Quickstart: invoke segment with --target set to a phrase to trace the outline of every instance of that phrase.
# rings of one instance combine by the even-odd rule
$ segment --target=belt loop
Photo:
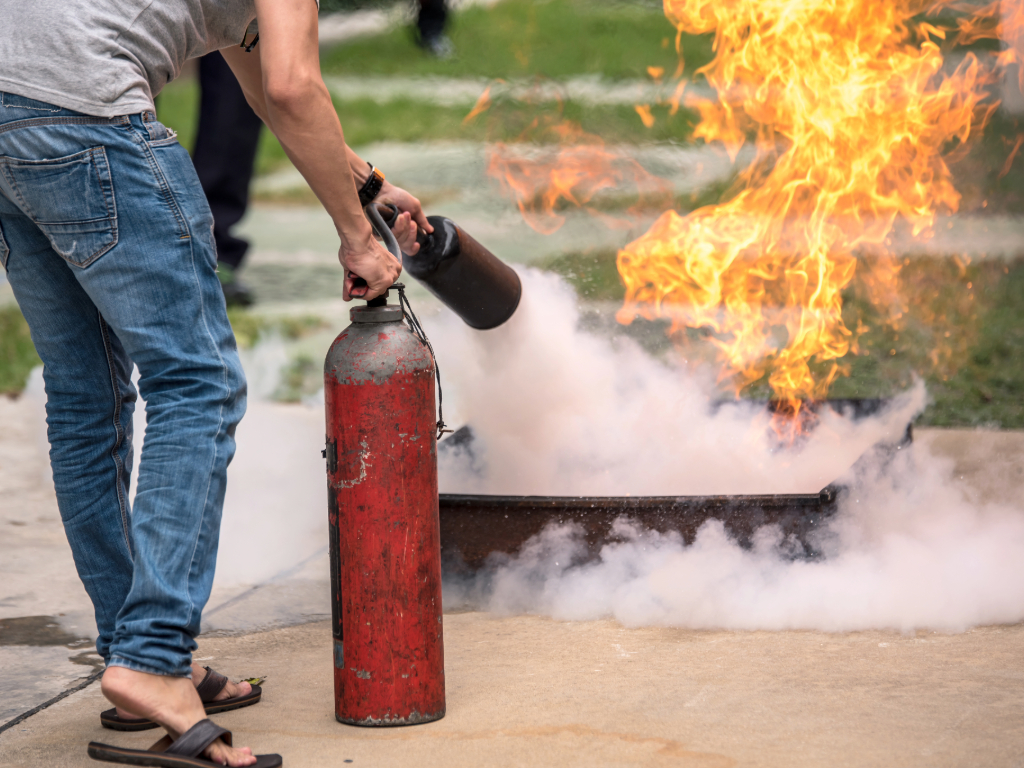
[[[146,110],[140,113],[140,117],[151,141],[163,138],[162,136],[157,135],[159,132],[154,124],[156,121],[156,116],[154,112],[150,110]]]

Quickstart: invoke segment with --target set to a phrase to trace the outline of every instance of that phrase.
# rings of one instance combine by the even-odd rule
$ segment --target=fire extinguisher
[[[432,352],[410,310],[410,325],[405,324],[407,302],[389,303],[387,294],[350,310],[352,324],[336,338],[325,360],[326,446],[324,453],[327,460],[336,719],[343,723],[366,726],[394,726],[429,722],[445,716],[437,459],[436,444],[441,423],[435,414],[435,368]],[[375,226],[396,258],[402,257],[390,230]]]

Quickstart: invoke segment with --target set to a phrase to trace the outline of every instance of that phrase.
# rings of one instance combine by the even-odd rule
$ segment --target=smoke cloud
[[[793,559],[778,530],[768,527],[760,530],[751,549],[742,549],[716,520],[705,523],[693,544],[685,547],[679,536],[642,531],[623,520],[616,525],[621,542],[604,546],[597,560],[587,563],[581,532],[571,526],[552,526],[530,541],[517,557],[493,556],[490,566],[473,580],[449,579],[444,597],[446,608],[469,607],[500,613],[539,613],[566,621],[613,617],[628,626],[654,625],[755,630],[813,629],[840,631],[892,628],[908,631],[919,627],[960,632],[973,625],[1017,622],[1024,619],[1024,516],[1020,510],[994,505],[974,507],[949,475],[949,464],[912,449],[901,454],[889,470],[861,480],[821,536],[825,556],[815,560]]]
[[[916,445],[902,448],[893,459],[851,466],[877,442],[897,443],[907,425],[925,403],[921,384],[877,416],[857,421],[828,412],[804,444],[783,450],[772,440],[762,413],[751,406],[709,407],[710,381],[648,356],[631,342],[613,342],[578,331],[578,311],[570,289],[550,275],[524,274],[524,305],[507,326],[481,335],[450,321],[430,329],[459,418],[477,435],[473,451],[452,451],[441,459],[441,487],[446,492],[558,495],[675,495],[815,492],[840,479],[850,487],[836,515],[812,542],[823,555],[817,559],[794,559],[792,546],[775,527],[761,528],[750,549],[741,548],[718,521],[707,521],[689,547],[676,535],[640,530],[623,518],[616,526],[619,542],[604,546],[597,559],[588,561],[581,530],[572,526],[550,526],[514,556],[494,555],[485,571],[466,581],[451,574],[446,583],[446,608],[468,607],[503,613],[539,613],[566,621],[613,617],[628,626],[661,625],[693,628],[858,630],[874,628],[962,630],[975,625],[1024,620],[1024,508],[975,502],[968,487],[952,476],[953,464]]]
[[[523,273],[523,303],[507,324],[483,333],[471,330],[449,314],[427,329],[436,348],[453,423],[470,425],[475,437],[471,450],[442,451],[439,472],[442,492],[523,495],[685,495],[815,493],[845,473],[872,445],[899,442],[910,420],[924,406],[924,388],[920,385],[872,418],[854,421],[826,408],[817,427],[797,449],[782,449],[772,434],[763,404],[739,402],[712,404],[721,400],[708,371],[689,371],[669,360],[656,360],[627,338],[613,340],[579,331],[580,314],[573,289],[554,276],[529,269]]]
[[[849,469],[876,442],[896,442],[926,399],[920,385],[875,417],[856,421],[827,411],[805,444],[785,450],[772,440],[763,411],[738,403],[712,408],[714,382],[667,359],[655,359],[629,340],[612,340],[580,330],[575,294],[553,276],[525,271],[523,307],[506,327],[483,333],[471,331],[447,313],[424,318],[442,368],[447,421],[474,429],[473,449],[441,452],[441,492],[570,495],[662,495],[814,492],[840,478],[852,489],[813,543],[822,554],[818,559],[796,559],[776,528],[761,529],[749,550],[736,544],[718,521],[707,522],[689,547],[677,536],[639,530],[623,519],[616,527],[619,539],[588,561],[580,530],[552,525],[514,557],[494,555],[486,569],[470,580],[446,573],[445,608],[472,608],[499,613],[537,613],[568,621],[613,617],[628,626],[660,625],[696,628],[853,630],[875,628],[962,630],[973,625],[1024,621],[1024,508],[1019,502],[981,503],[953,473],[953,465],[918,444],[901,449],[892,462]],[[303,590],[312,591],[303,613],[329,610],[325,548],[327,537],[322,404],[282,405],[264,399],[275,389],[281,341],[271,340],[245,356],[252,392],[249,410],[238,431],[238,454],[230,469],[216,582],[236,594],[241,585],[273,583],[298,595],[293,569],[302,562]]]

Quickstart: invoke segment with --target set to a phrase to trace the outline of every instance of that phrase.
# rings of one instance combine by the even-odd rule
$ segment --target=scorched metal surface
[[[686,543],[692,543],[698,528],[709,519],[721,520],[729,532],[745,546],[759,526],[777,524],[785,536],[795,536],[803,545],[806,554],[814,554],[806,541],[807,535],[824,521],[834,510],[835,490],[830,487],[817,494],[802,494],[754,496],[664,497],[531,497],[442,494],[440,498],[441,533],[445,556],[452,566],[476,570],[483,566],[491,552],[515,554],[530,537],[539,534],[549,523],[574,523],[580,526],[591,554],[595,554],[605,544],[614,540],[613,523],[620,518],[633,522],[642,530],[680,533]]]
[[[404,725],[438,720],[445,714],[434,370],[428,351],[403,322],[399,306],[363,306],[352,310],[353,323],[338,336],[325,360],[328,483],[336,712],[339,722],[366,726]]]

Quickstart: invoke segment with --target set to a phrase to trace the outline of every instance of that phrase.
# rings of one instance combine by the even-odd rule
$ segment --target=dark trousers
[[[199,78],[201,93],[198,127],[193,157],[193,162],[214,216],[214,234],[219,262],[235,267],[240,265],[249,246],[247,241],[231,234],[231,230],[245,214],[249,199],[249,192],[262,122],[249,106],[235,77],[219,52],[214,52],[201,58],[199,62]]]
[[[444,31],[447,15],[445,0],[420,0],[420,9],[417,25],[421,40],[427,40],[440,36]]]

